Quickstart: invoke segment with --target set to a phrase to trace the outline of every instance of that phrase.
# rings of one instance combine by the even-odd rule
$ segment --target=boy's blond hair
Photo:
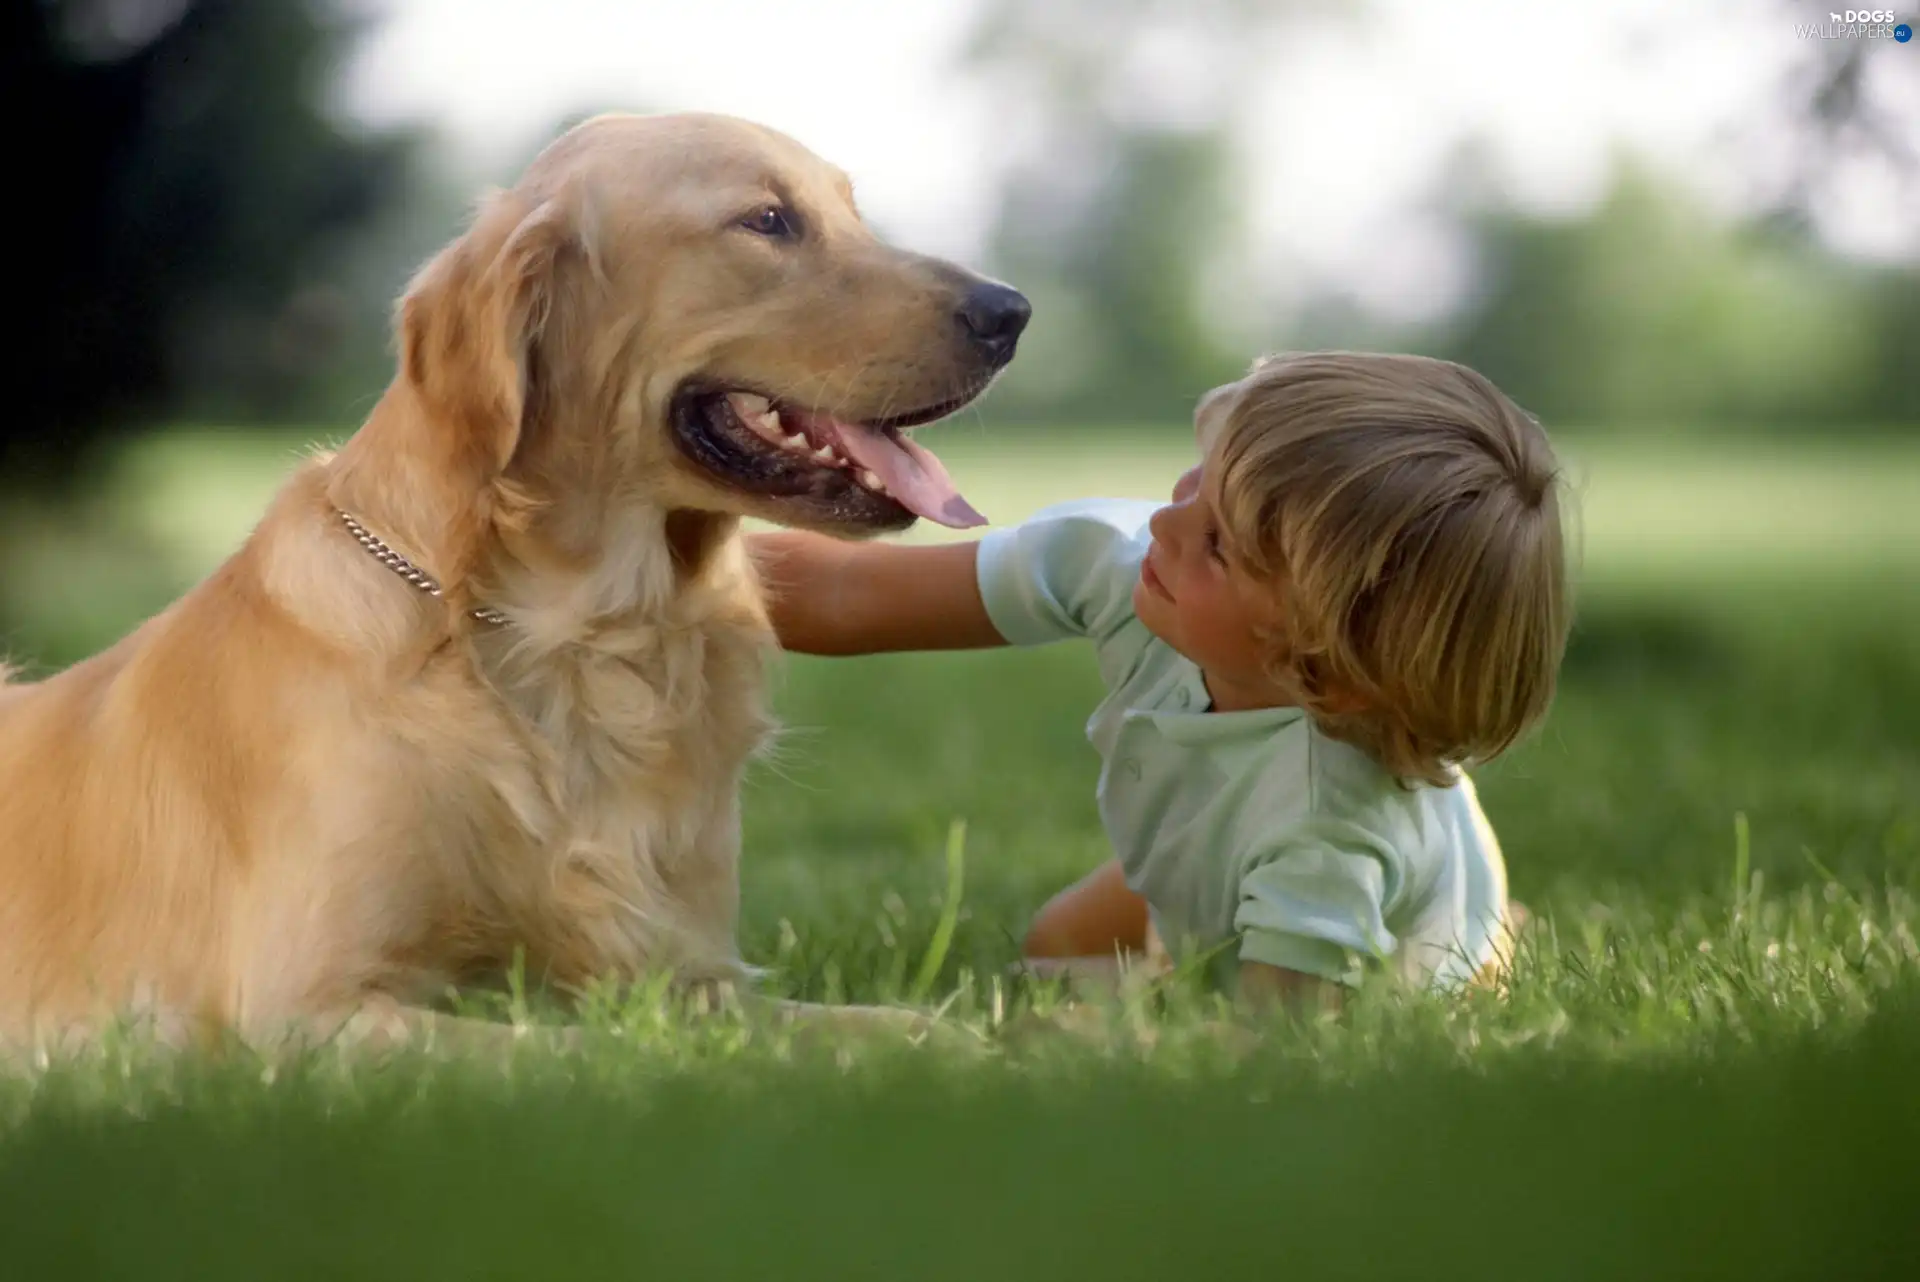
[[[1246,572],[1278,588],[1285,622],[1275,659],[1323,731],[1365,748],[1401,778],[1447,783],[1452,768],[1489,760],[1510,746],[1544,715],[1552,700],[1570,623],[1559,465],[1539,424],[1478,373],[1455,363],[1417,356],[1335,352],[1286,355],[1261,361],[1241,386],[1220,430],[1219,512],[1224,550]]]

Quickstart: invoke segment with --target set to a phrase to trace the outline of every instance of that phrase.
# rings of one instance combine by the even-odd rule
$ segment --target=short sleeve
[[[1363,829],[1342,827],[1290,839],[1259,860],[1242,879],[1234,925],[1241,936],[1240,959],[1307,973],[1348,985],[1359,983],[1368,961],[1392,954],[1398,942],[1385,924],[1386,908],[1396,881],[1391,852]]]
[[[1105,639],[1132,617],[1132,592],[1150,536],[1146,525],[1158,505],[1147,501],[1093,500],[1047,508],[1021,524],[993,532],[980,542],[976,559],[978,585],[989,617],[1002,636],[1013,645],[1034,645],[1075,638]]]

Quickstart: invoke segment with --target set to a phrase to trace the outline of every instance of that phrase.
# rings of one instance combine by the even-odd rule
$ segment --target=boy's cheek
[[[1151,621],[1155,600],[1144,582],[1136,578],[1132,591],[1131,604],[1135,615],[1149,631],[1154,631]]]
[[[1135,616],[1150,634],[1170,645],[1176,645],[1176,641],[1171,632],[1170,610],[1167,603],[1151,591],[1143,582],[1136,580],[1132,595],[1132,605]]]

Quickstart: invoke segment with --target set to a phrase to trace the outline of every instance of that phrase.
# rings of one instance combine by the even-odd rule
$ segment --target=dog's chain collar
[[[433,578],[367,529],[351,515],[343,510],[335,509],[344,525],[353,538],[377,560],[416,587],[437,598],[442,595],[441,587]],[[482,607],[472,609],[468,612],[475,620],[496,625],[508,623],[508,616],[498,609]]]

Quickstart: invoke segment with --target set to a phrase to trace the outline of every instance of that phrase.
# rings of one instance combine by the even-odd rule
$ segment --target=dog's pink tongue
[[[960,495],[937,456],[909,439],[898,439],[866,426],[835,421],[844,451],[856,462],[876,474],[894,499],[921,516],[953,528],[967,528],[987,525],[987,520]]]

